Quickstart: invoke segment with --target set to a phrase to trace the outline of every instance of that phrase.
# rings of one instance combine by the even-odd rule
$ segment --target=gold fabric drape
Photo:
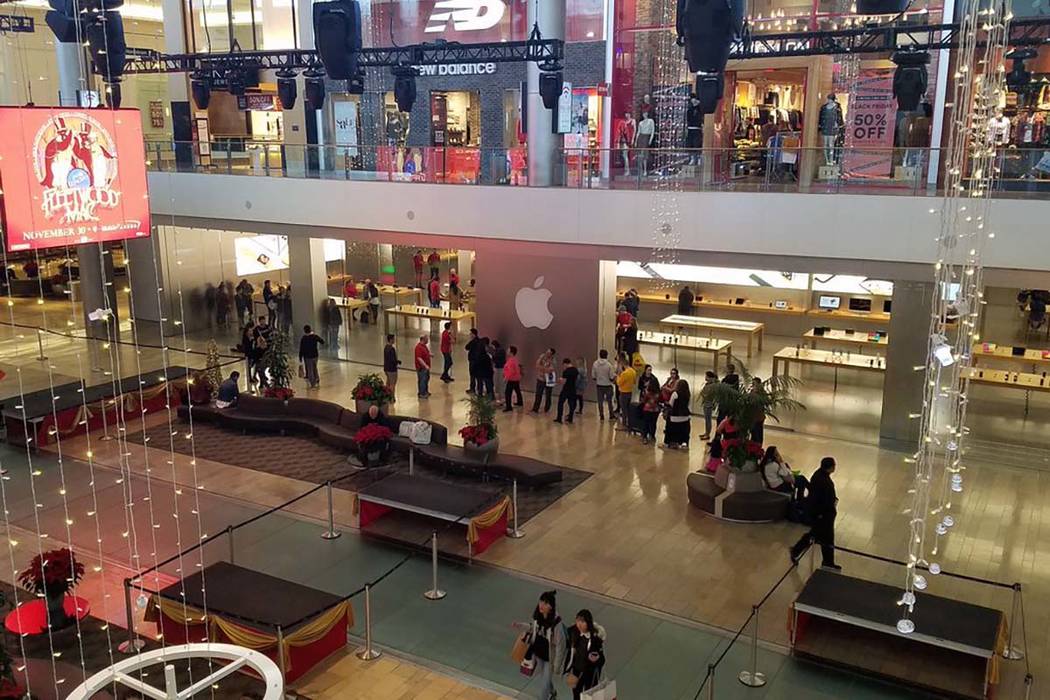
[[[512,511],[513,507],[509,497],[504,496],[497,504],[487,511],[473,518],[468,522],[467,537],[468,542],[472,545],[476,543],[479,539],[479,530],[490,527],[500,520],[503,515],[507,513],[508,518],[512,517]]]

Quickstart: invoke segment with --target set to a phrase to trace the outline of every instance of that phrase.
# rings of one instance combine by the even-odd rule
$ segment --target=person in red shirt
[[[443,358],[443,371],[440,378],[443,382],[448,383],[454,381],[454,378],[450,375],[450,371],[453,364],[452,348],[455,343],[455,336],[451,329],[451,322],[445,322],[443,328],[440,339],[440,348]]]
[[[429,389],[429,383],[431,364],[431,354],[428,347],[428,343],[429,339],[427,335],[422,335],[414,350],[415,366],[417,374],[418,390],[418,398],[427,398],[430,396]]]
[[[434,273],[429,283],[428,290],[428,299],[432,308],[440,308],[441,302],[441,285],[437,274]]]
[[[522,371],[520,363],[517,357],[518,349],[513,345],[508,348],[508,353],[505,364],[503,368],[503,374],[505,382],[505,405],[504,412],[508,412],[512,411],[512,394],[516,394],[517,401],[516,405],[523,408],[523,399],[520,387],[520,383],[522,378]]]
[[[343,293],[344,298],[349,299],[355,299],[358,297],[357,286],[352,276],[348,276],[344,286]]]
[[[622,349],[622,340],[625,333],[631,326],[632,321],[634,317],[630,314],[625,305],[621,304],[618,308],[616,319],[615,342],[615,346],[618,352]]]
[[[439,276],[440,270],[440,264],[441,256],[435,248],[430,254],[427,259],[427,262],[430,268],[430,274],[432,278]]]
[[[424,258],[421,250],[417,250],[412,259],[415,276],[415,283],[416,287],[421,288],[423,287],[423,278]]]

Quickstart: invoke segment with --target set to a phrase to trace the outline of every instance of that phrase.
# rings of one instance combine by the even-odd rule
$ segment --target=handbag
[[[409,435],[410,440],[413,444],[424,445],[431,444],[432,428],[431,424],[426,421],[416,421],[411,424],[411,430]]]
[[[617,694],[617,689],[615,680],[603,680],[589,690],[586,690],[581,693],[581,700],[616,700]]]
[[[534,674],[536,665],[535,659],[529,658],[530,659],[525,659],[520,663],[519,670],[521,674],[527,677],[531,677]]]
[[[305,378],[306,376],[305,366],[303,363],[299,363],[297,372],[299,378]]]
[[[579,677],[574,674],[570,672],[566,676],[566,682],[567,686],[571,689],[575,689],[579,682]]]
[[[530,646],[531,633],[525,632],[516,638],[511,652],[511,656],[512,660],[519,664],[523,663],[526,655]]]

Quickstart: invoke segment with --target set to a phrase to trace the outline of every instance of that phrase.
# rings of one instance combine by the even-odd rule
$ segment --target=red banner
[[[0,185],[3,195],[0,201],[8,251],[54,247],[148,236],[150,232],[150,216],[141,121],[138,109],[97,109],[85,110],[60,108],[4,107],[0,109]]]
[[[847,130],[845,142],[846,150],[842,167],[847,178],[884,178],[890,176],[893,162],[894,127],[897,105],[892,93],[893,72],[889,69],[860,70],[855,92],[851,93],[848,105]]]

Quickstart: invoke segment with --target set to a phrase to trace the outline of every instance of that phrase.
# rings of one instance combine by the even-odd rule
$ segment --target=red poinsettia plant
[[[357,383],[352,391],[352,398],[356,400],[367,401],[382,405],[392,402],[394,397],[393,391],[389,388],[380,376],[376,372],[359,376]]]
[[[465,442],[472,443],[479,446],[485,445],[495,436],[491,426],[487,425],[469,425],[460,429],[459,433]]]
[[[83,577],[85,572],[84,565],[77,560],[71,549],[63,548],[38,554],[18,577],[19,583],[26,589],[36,594],[44,594],[52,596],[65,595],[75,587]]]
[[[353,437],[354,443],[362,447],[372,447],[390,440],[393,436],[393,432],[385,426],[376,423],[372,423],[357,431]]]
[[[764,450],[761,444],[755,441],[738,438],[723,439],[722,446],[724,458],[732,465],[738,467],[742,466],[749,460],[758,462],[764,456]]]
[[[295,396],[295,393],[293,389],[289,387],[266,387],[262,395],[267,398],[275,398],[286,401]]]

